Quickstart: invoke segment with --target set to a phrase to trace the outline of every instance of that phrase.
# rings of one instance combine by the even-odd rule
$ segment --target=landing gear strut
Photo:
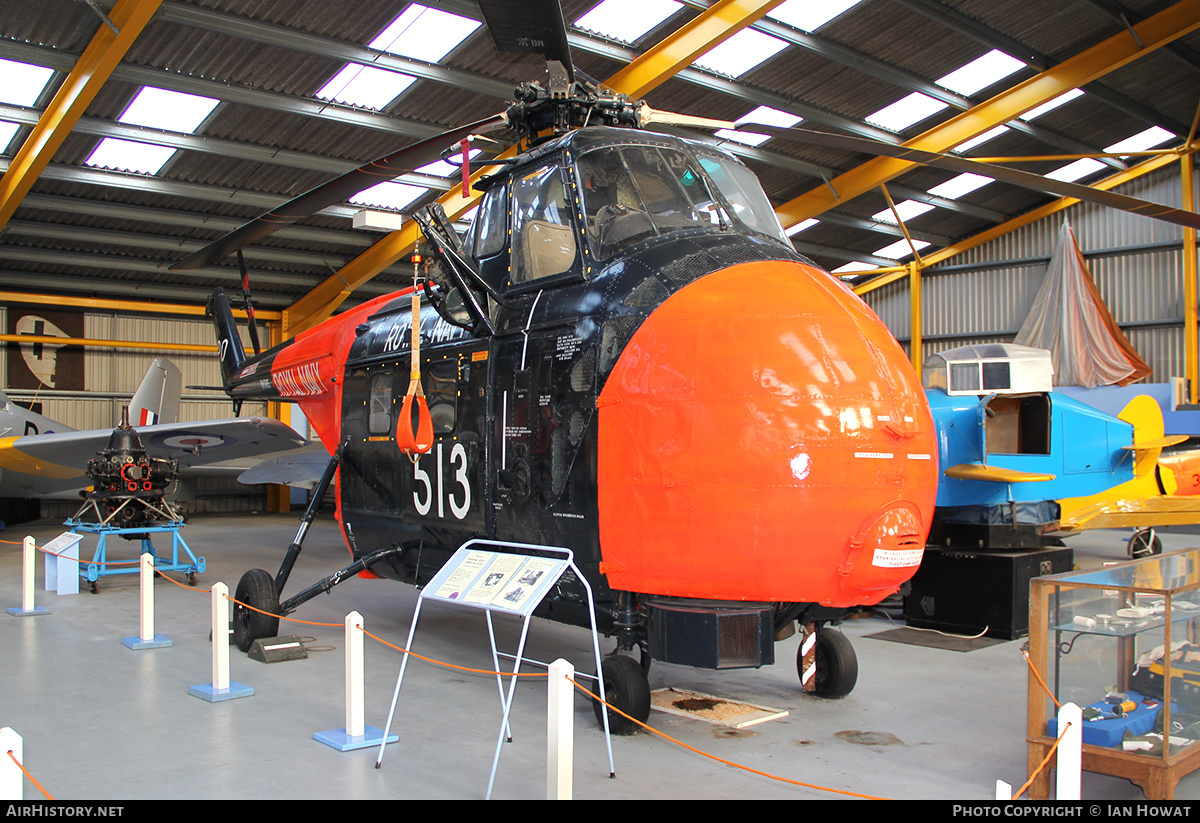
[[[316,583],[288,600],[280,602],[280,594],[290,575],[309,527],[313,521],[340,461],[341,446],[334,453],[312,495],[294,540],[289,546],[278,573],[273,577],[265,570],[253,569],[243,575],[236,588],[233,618],[233,635],[235,643],[242,652],[249,651],[255,639],[277,636],[280,617],[291,613],[304,603],[381,560],[402,553],[400,546],[385,549],[362,558]]]

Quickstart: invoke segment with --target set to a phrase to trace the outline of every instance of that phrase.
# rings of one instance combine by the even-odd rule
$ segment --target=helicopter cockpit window
[[[570,271],[576,257],[577,246],[568,211],[559,166],[549,164],[531,171],[518,179],[513,183],[512,276],[513,283],[523,283]]]
[[[721,155],[704,153],[699,159],[703,168],[732,207],[738,219],[752,229],[788,242],[788,239],[774,210],[753,173],[741,163]]]
[[[393,402],[393,373],[389,371],[382,371],[374,374],[371,379],[370,386],[368,421],[368,430],[370,435],[377,436],[389,434],[391,427],[391,417]]]
[[[490,257],[502,250],[506,239],[507,227],[507,187],[502,185],[489,190],[486,194],[472,226],[474,234],[474,255],[477,260]]]
[[[649,237],[678,230],[710,225],[721,225],[725,218],[705,182],[685,155],[676,151],[648,146],[598,149],[582,156],[576,165],[581,183],[590,246],[596,260],[604,260],[626,247]]]
[[[449,359],[429,363],[423,385],[435,433],[442,434],[452,432],[456,426],[458,387],[458,365],[456,360]]]

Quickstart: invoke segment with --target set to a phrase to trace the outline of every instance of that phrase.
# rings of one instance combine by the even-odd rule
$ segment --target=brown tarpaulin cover
[[[1148,376],[1153,371],[1134,349],[1117,324],[1095,285],[1068,222],[1064,221],[1055,250],[1040,290],[1014,342],[1018,344],[1050,350],[1054,369],[1054,385],[1091,387],[1104,385],[1125,385]]]

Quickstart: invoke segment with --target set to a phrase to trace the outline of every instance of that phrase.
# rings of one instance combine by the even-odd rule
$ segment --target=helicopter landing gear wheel
[[[243,575],[236,588],[233,612],[233,636],[235,644],[243,652],[249,651],[255,639],[278,636],[279,622],[279,599],[273,579],[269,573],[261,569],[253,569]]]
[[[602,670],[604,699],[611,706],[642,723],[647,721],[650,710],[650,691],[646,672],[640,662],[628,656],[614,654],[602,659]],[[625,735],[633,734],[640,728],[638,724],[610,709],[608,715],[609,729],[612,734]],[[599,726],[604,729],[604,707],[598,700],[593,700],[593,709]]]
[[[1127,545],[1129,554],[1132,559],[1138,559],[1162,553],[1162,543],[1152,527],[1136,531],[1129,540]]]
[[[816,666],[813,695],[828,699],[841,698],[849,694],[856,684],[858,672],[857,658],[851,642],[842,632],[826,628],[817,631],[814,654]],[[798,673],[803,680],[804,673],[802,647],[797,656],[797,665]]]

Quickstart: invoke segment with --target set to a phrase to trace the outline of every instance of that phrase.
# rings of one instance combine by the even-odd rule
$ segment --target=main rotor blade
[[[563,65],[569,81],[574,82],[574,69],[567,37],[567,31],[560,3],[556,0],[479,0],[479,7],[497,49],[509,52],[541,53],[547,61],[555,60]]]
[[[343,201],[379,182],[391,179],[439,159],[445,148],[473,134],[494,130],[507,124],[506,116],[502,113],[442,133],[365,164],[303,194],[225,235],[169,268],[174,271],[195,269],[214,264],[228,255],[264,238],[281,228],[304,219],[326,207]]]
[[[787,128],[745,123],[736,128],[745,131],[794,139],[801,142],[889,157],[948,170],[975,174],[1028,189],[1097,204],[1200,230],[1200,214],[1074,183],[1057,180],[1004,166],[982,163],[954,155],[938,153],[851,136],[798,128]]]

